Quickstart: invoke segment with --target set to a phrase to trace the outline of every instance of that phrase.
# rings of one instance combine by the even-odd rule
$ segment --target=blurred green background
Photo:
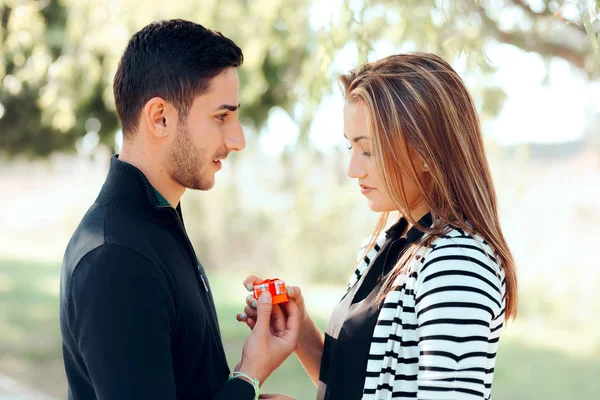
[[[119,151],[122,139],[112,97],[112,77],[129,36],[154,19],[182,17],[221,31],[244,49],[245,62],[241,69],[241,116],[248,142],[245,152],[231,156],[218,174],[216,187],[208,192],[187,192],[182,201],[188,230],[214,289],[226,349],[231,366],[237,363],[248,330],[234,320],[243,307],[246,293],[241,283],[247,273],[279,277],[304,287],[310,312],[322,327],[352,273],[358,248],[373,226],[376,216],[367,209],[355,183],[344,175],[348,156],[343,144],[342,97],[335,78],[358,64],[394,53],[417,50],[439,53],[458,70],[472,93],[480,113],[491,167],[499,195],[502,224],[517,262],[520,284],[519,317],[505,329],[498,354],[493,391],[493,399],[599,399],[600,391],[600,267],[594,252],[600,238],[600,17],[600,1],[500,0],[409,0],[401,1],[327,0],[204,0],[198,3],[176,0],[161,5],[141,0],[87,1],[83,0],[0,0],[0,399],[67,398],[58,324],[58,294],[61,257],[70,236],[105,179],[110,155]],[[266,392],[282,392],[299,399],[314,399],[316,391],[293,355],[263,386]]]

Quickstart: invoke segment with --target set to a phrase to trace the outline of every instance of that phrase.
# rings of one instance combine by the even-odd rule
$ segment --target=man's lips
[[[225,157],[221,158],[216,158],[212,160],[212,164],[216,166],[218,170],[222,168],[222,166],[221,160],[223,160],[225,159]]]
[[[212,163],[215,165],[220,169],[222,166],[221,160],[225,160],[227,158],[228,154],[227,152],[226,154],[218,155],[214,158],[213,157]]]

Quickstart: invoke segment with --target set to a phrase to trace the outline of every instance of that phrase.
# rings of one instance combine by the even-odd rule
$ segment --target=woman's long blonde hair
[[[403,273],[408,260],[436,237],[445,233],[450,226],[461,229],[470,235],[478,234],[491,246],[506,276],[506,298],[505,319],[515,317],[517,309],[517,280],[514,261],[500,226],[496,194],[486,156],[476,107],[462,80],[449,64],[436,55],[425,53],[412,53],[391,56],[361,66],[340,77],[346,100],[365,107],[369,128],[373,137],[373,154],[391,198],[402,214],[411,224],[428,233],[425,240],[412,246],[397,263],[384,286],[388,291],[394,278]],[[408,177],[417,187],[430,209],[434,221],[432,228],[420,226],[402,207],[408,203],[403,189],[402,176]],[[428,164],[427,181],[422,180],[411,161],[411,148]],[[388,221],[390,213],[382,213],[374,230],[367,252],[372,248]]]

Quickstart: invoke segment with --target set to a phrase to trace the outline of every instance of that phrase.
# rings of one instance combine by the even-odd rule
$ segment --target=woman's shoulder
[[[450,271],[455,270],[466,271],[484,276],[485,278],[498,277],[503,281],[504,275],[500,264],[493,249],[487,241],[477,233],[467,232],[461,229],[453,227],[448,227],[443,234],[439,234],[429,238],[429,244],[424,249],[418,257],[417,271],[421,274],[425,273],[429,270],[441,270]]]
[[[504,273],[490,245],[480,235],[466,232],[460,229],[452,228],[443,233],[432,238],[422,254],[415,263],[413,272],[415,301],[422,307],[434,306],[442,303],[446,306],[473,308],[480,309],[488,312],[491,318],[496,318],[502,315],[505,305],[506,281]]]
[[[475,232],[468,232],[462,229],[450,226],[447,227],[442,234],[432,235],[430,242],[429,250],[438,250],[442,247],[449,249],[453,249],[470,248],[470,246],[475,246],[480,249],[492,254],[493,250],[487,241],[480,235]]]

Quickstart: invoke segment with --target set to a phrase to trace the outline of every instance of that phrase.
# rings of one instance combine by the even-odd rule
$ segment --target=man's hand
[[[242,353],[242,359],[236,370],[243,372],[253,378],[258,378],[261,384],[265,381],[268,376],[296,349],[298,343],[300,323],[300,314],[296,302],[292,299],[276,307],[271,304],[271,294],[266,290],[257,301],[256,317],[252,332],[246,341]]]
[[[298,345],[295,350],[298,357],[309,376],[315,385],[318,385],[319,379],[320,367],[324,346],[324,336],[316,324],[312,321],[307,312],[303,296],[299,287],[286,285],[288,293],[289,302],[294,302],[298,308],[300,323]],[[254,296],[249,296],[246,301],[246,306],[243,314],[237,314],[238,321],[245,322],[250,329],[255,329],[257,313]],[[263,281],[259,278],[254,276],[249,276],[244,281],[244,286],[250,291],[254,284]],[[280,313],[284,313],[278,304],[273,306],[272,317],[272,322],[277,320],[276,316]]]

